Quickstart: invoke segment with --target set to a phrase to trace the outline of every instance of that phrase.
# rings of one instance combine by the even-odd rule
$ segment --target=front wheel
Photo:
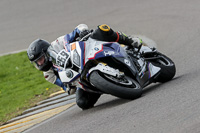
[[[93,71],[90,75],[89,79],[90,83],[98,89],[104,92],[121,98],[128,99],[134,99],[140,97],[142,94],[142,89],[138,82],[126,76],[124,76],[120,78],[115,77],[108,75],[105,74],[98,71]]]

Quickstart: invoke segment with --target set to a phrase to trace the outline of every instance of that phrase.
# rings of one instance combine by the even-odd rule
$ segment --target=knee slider
[[[104,24],[102,25],[101,26],[100,24],[99,29],[105,32],[109,32],[110,31],[110,27],[108,25]]]

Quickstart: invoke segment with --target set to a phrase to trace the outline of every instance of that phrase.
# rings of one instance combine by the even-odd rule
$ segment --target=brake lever
[[[83,41],[91,35],[93,33],[90,33],[88,34],[81,39],[79,40],[82,41]]]

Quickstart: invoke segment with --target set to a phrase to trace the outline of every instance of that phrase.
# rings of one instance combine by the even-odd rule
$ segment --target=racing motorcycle
[[[62,50],[56,55],[56,65],[60,67],[60,69],[58,73],[61,80],[69,89],[75,86],[83,89],[86,91],[103,94],[110,94],[114,96],[126,99],[134,99],[140,97],[142,93],[143,88],[150,84],[154,82],[166,82],[170,80],[174,77],[176,70],[174,62],[170,58],[159,52],[154,48],[150,48],[142,45],[138,48],[132,48],[124,47],[116,42],[109,42],[99,41],[91,38],[89,34],[79,41],[69,44]]]

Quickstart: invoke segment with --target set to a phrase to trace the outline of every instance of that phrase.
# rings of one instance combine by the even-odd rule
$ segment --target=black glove
[[[80,40],[91,32],[92,31],[86,30],[83,31],[79,33],[79,37],[77,37],[76,41],[80,41]]]
[[[91,32],[89,30],[85,30],[79,33],[79,37],[82,38]]]

